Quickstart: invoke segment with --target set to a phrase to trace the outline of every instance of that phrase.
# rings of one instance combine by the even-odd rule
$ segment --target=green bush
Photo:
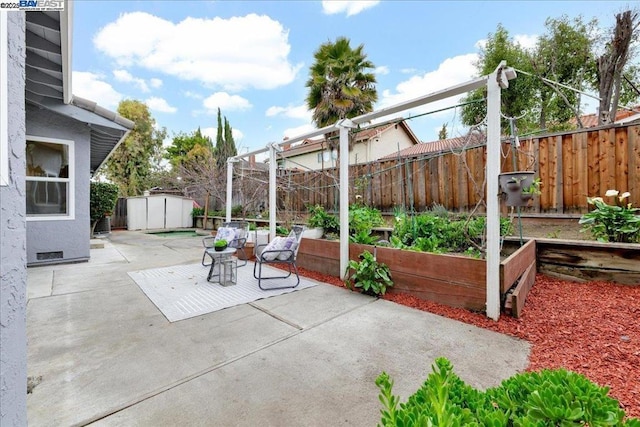
[[[393,382],[384,371],[377,379],[376,384],[380,390],[379,399],[383,406],[380,425],[385,427],[398,426],[546,426],[640,426],[640,420],[633,418],[625,419],[625,412],[619,408],[618,401],[608,396],[608,388],[596,385],[580,374],[562,369],[518,374],[502,382],[500,386],[481,392],[467,385],[454,372],[451,364],[446,358],[437,358],[432,368],[432,372],[422,386],[404,403],[399,403],[399,398],[392,393]]]
[[[198,207],[194,207],[191,212],[192,219],[198,216],[203,216],[204,214],[204,208]]]
[[[403,213],[396,213],[394,229],[391,238],[392,245],[399,248],[410,248],[421,251],[439,253],[445,253],[449,252],[464,253],[474,248],[482,247],[486,225],[486,217],[468,217],[462,216],[456,219],[437,212],[428,212],[413,217]],[[512,223],[506,218],[500,218],[500,234],[504,236],[510,234],[512,230]]]
[[[640,208],[633,208],[631,203],[625,204],[625,199],[629,198],[631,193],[625,192],[621,196],[617,190],[608,190],[604,197],[611,197],[615,198],[615,205],[608,205],[601,197],[587,198],[588,203],[594,205],[595,209],[588,213],[583,215],[578,222],[583,226],[581,232],[589,231],[598,241],[607,242],[620,242],[633,243],[640,242],[640,215],[636,213],[640,210]]]
[[[370,232],[373,227],[377,227],[384,224],[384,220],[381,213],[378,209],[368,207],[360,205],[351,205],[349,209],[349,236],[355,236],[361,234],[364,232]]]
[[[383,263],[379,263],[370,252],[364,251],[359,257],[361,261],[350,260],[347,267],[347,278],[345,284],[349,289],[360,288],[364,294],[376,296],[384,295],[388,286],[392,288],[393,284],[389,267]]]
[[[232,205],[231,213],[232,217],[237,218],[242,216],[244,211],[242,205],[234,205],[233,207]]]
[[[115,184],[99,182],[90,182],[90,217],[92,224],[92,232],[98,221],[99,221],[107,215],[111,215],[112,214],[116,204],[118,196],[118,186]]]
[[[334,215],[327,213],[323,207],[319,205],[311,206],[307,208],[310,215],[307,222],[310,228],[323,228],[325,234],[330,233],[339,233],[339,219]]]

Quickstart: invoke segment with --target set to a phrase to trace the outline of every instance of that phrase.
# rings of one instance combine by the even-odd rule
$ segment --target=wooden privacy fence
[[[594,128],[521,140],[519,147],[514,147],[508,142],[502,144],[501,172],[517,170],[534,170],[542,183],[541,194],[522,211],[532,213],[555,213],[559,214],[582,213],[588,211],[587,196],[603,196],[608,189],[632,192],[629,201],[636,205],[640,204],[640,124]],[[447,152],[433,153],[419,157],[401,158],[350,166],[350,204],[358,201],[386,212],[393,212],[394,208],[421,211],[440,205],[450,211],[471,211],[477,206],[479,212],[484,212],[486,145],[453,149]],[[279,170],[278,197],[280,206],[288,210],[304,212],[307,206],[318,204],[330,210],[338,208],[339,194],[339,172],[337,167],[318,171]]]

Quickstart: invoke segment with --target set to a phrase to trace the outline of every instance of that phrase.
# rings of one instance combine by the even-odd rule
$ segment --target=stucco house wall
[[[90,130],[87,124],[29,105],[26,108],[26,139],[33,137],[41,137],[73,141],[74,159],[74,207],[75,215],[71,218],[49,219],[44,220],[31,217],[27,217],[27,262],[29,266],[47,263],[58,262],[87,261],[90,256],[90,218],[89,213],[90,159]],[[62,258],[49,258],[49,253],[62,252]]]
[[[0,361],[0,426],[27,426],[26,407],[27,358],[26,345],[26,288],[27,274],[26,270],[25,197],[25,124],[24,120],[25,64],[25,12],[7,12],[8,53],[8,96],[2,93],[1,102],[8,102],[8,163],[8,185],[0,187],[0,346],[1,350]]]
[[[398,151],[414,146],[416,142],[405,130],[403,126],[389,126],[389,127],[376,133],[370,137],[362,140],[357,141],[349,152],[349,164],[358,164],[371,162]],[[318,161],[318,155],[322,152],[320,142],[311,144],[307,147],[301,146],[291,147],[291,153],[285,156],[280,163],[283,168],[291,169],[296,168],[310,170],[318,170],[324,168],[338,167],[338,159],[330,155],[325,159],[324,163]],[[329,150],[324,143],[324,151]]]

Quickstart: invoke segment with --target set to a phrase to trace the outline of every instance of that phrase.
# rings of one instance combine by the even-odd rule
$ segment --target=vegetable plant
[[[223,239],[222,239],[215,241],[214,246],[217,248],[225,248],[229,245],[228,244],[227,240]]]
[[[345,282],[346,287],[352,290],[355,288],[360,288],[364,294],[376,296],[380,296],[385,294],[387,288],[393,286],[390,270],[386,264],[378,262],[373,254],[365,250],[359,257],[361,261],[350,260],[347,267],[347,278]]]
[[[625,200],[630,197],[630,193],[626,192],[620,195],[618,190],[609,190],[605,193],[605,197],[614,198],[616,204],[607,204],[602,197],[587,198],[588,203],[595,206],[595,209],[585,214],[580,218],[579,223],[583,226],[581,232],[590,232],[598,241],[605,242],[620,242],[635,243],[640,242],[640,215],[636,213],[640,210],[640,208],[634,208],[631,203],[625,203]]]
[[[310,228],[323,228],[325,234],[330,233],[339,233],[339,222],[338,218],[334,215],[327,213],[323,207],[319,205],[309,206],[308,209],[310,215],[307,222]]]

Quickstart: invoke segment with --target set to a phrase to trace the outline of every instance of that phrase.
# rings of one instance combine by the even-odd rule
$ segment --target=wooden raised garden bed
[[[455,307],[461,307],[472,310],[484,311],[486,304],[486,262],[483,260],[454,255],[445,255],[396,249],[384,247],[377,247],[377,259],[389,266],[394,284],[387,292],[400,292],[410,294],[419,298]],[[500,267],[502,301],[517,281],[520,289],[516,292],[510,293],[510,300],[507,304],[514,315],[518,315],[528,291],[533,283],[536,271],[535,253],[535,241],[532,240],[503,260]],[[319,239],[303,239],[298,254],[298,266],[325,274],[340,276],[339,253],[339,242]],[[373,253],[373,245],[349,244],[349,259],[357,259],[359,254],[366,250]]]

